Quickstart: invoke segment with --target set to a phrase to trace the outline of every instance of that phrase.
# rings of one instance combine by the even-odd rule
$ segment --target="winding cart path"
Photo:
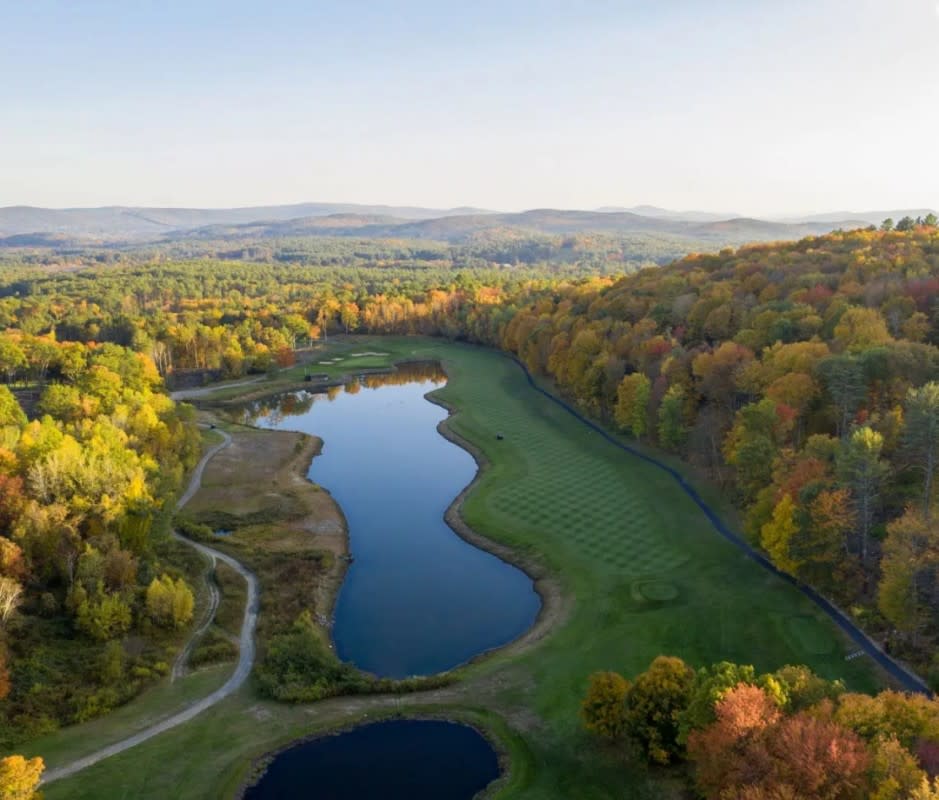
[[[44,784],[65,778],[187,722],[232,694],[243,685],[252,670],[255,659],[254,635],[257,621],[258,603],[258,583],[255,575],[232,557],[206,545],[191,540],[174,531],[174,536],[193,547],[213,562],[217,560],[224,562],[235,570],[245,579],[248,589],[244,615],[239,640],[240,651],[236,669],[222,686],[205,697],[192,703],[174,714],[124,739],[66,765],[48,771],[42,780]],[[188,487],[177,503],[177,510],[183,507],[198,491],[206,465],[217,453],[231,444],[231,438],[226,432],[218,430],[224,440],[208,450],[193,471]],[[192,636],[182,654],[188,653],[194,641],[204,629],[204,624]],[[209,617],[210,622],[214,612]],[[184,660],[176,663],[183,664]]]

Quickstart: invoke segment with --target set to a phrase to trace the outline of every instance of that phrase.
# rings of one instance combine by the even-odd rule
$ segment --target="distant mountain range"
[[[676,211],[649,205],[638,205],[629,207],[606,206],[594,210],[605,213],[626,212],[654,218],[700,222],[717,221],[740,218],[746,216],[736,212],[728,212],[724,213],[700,211]]]
[[[937,213],[934,209],[920,208],[918,209],[898,209],[878,211],[856,212],[834,212],[782,219],[781,221],[797,223],[806,222],[811,223],[850,222],[860,225],[879,224],[889,217],[895,222],[904,217],[908,216],[912,218],[924,217],[931,213]]]
[[[511,235],[596,233],[617,236],[636,234],[681,237],[690,241],[729,244],[774,240],[788,240],[881,222],[885,217],[919,216],[929,213],[929,209],[821,214],[785,220],[767,220],[697,211],[678,212],[647,205],[624,208],[607,207],[593,211],[542,209],[513,213],[502,213],[473,208],[442,209],[337,203],[309,203],[292,205],[220,209],[121,207],[50,209],[22,206],[0,208],[0,247],[63,247],[155,243],[189,240],[237,240],[321,236],[338,236],[383,239],[422,239],[458,243],[498,234]]]
[[[96,208],[51,209],[27,206],[0,207],[0,236],[33,233],[49,233],[106,237],[125,237],[157,236],[171,231],[190,230],[210,225],[235,225],[261,221],[272,222],[310,217],[319,217],[341,214],[378,215],[410,220],[471,213],[482,214],[485,210],[472,208],[436,209],[414,207],[348,204],[344,203],[306,203],[290,205],[248,207],[224,209],[169,208],[112,206]]]
[[[829,231],[835,226],[825,223],[788,224],[743,218],[707,222],[646,216],[629,212],[611,212],[538,209],[517,213],[464,214],[417,220],[405,220],[400,218],[345,214],[322,217],[307,217],[279,222],[256,222],[243,225],[214,225],[176,233],[181,238],[217,239],[278,238],[317,235],[352,236],[367,238],[423,239],[460,243],[488,233],[551,234],[601,233],[610,235],[647,234],[651,233],[705,240],[716,239],[723,241],[755,241],[771,239],[790,239]]]

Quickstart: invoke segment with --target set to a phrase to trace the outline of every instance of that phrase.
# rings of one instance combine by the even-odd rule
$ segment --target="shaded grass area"
[[[240,633],[247,593],[245,582],[237,572],[226,564],[219,561],[216,565],[215,572],[215,579],[219,588],[220,600],[215,619],[215,625],[230,636],[237,637]]]
[[[194,672],[172,683],[168,678],[142,695],[104,717],[36,739],[19,749],[29,756],[40,755],[45,759],[47,767],[57,767],[124,738],[175,712],[192,701],[206,695],[223,684],[231,671],[231,667],[223,665]]]
[[[460,410],[448,424],[480,449],[490,465],[464,504],[463,517],[478,532],[510,545],[527,558],[539,559],[556,574],[574,605],[565,625],[527,652],[506,651],[460,671],[461,685],[403,698],[339,698],[307,706],[290,707],[258,701],[247,689],[191,723],[48,789],[47,797],[161,797],[171,786],[176,797],[222,797],[248,772],[250,758],[316,729],[382,713],[415,713],[428,708],[475,709],[484,725],[512,755],[512,770],[498,797],[563,798],[660,798],[674,796],[673,776],[648,772],[624,754],[605,751],[581,730],[577,710],[590,672],[609,668],[634,676],[661,652],[678,655],[697,667],[724,659],[753,664],[765,672],[789,663],[806,664],[826,678],[841,678],[854,690],[877,689],[881,679],[863,659],[845,662],[845,642],[835,626],[800,593],[758,566],[722,538],[669,476],[623,453],[528,386],[518,366],[492,351],[419,339],[378,339],[356,342],[356,348],[391,352],[389,358],[441,358],[451,378],[440,397]]]
[[[87,721],[111,713],[159,682],[190,634],[191,627],[168,630],[152,625],[146,617],[140,618],[132,629],[120,640],[122,665],[118,674],[108,676],[104,669],[107,644],[95,640],[78,630],[71,614],[66,611],[66,595],[64,585],[47,594],[48,610],[35,605],[22,608],[23,616],[13,619],[17,629],[10,642],[13,691],[0,705],[0,754],[17,747],[19,743],[50,734],[61,727]],[[200,556],[169,537],[155,533],[153,550],[140,559],[139,573],[143,579],[134,598],[138,609],[143,603],[143,594],[148,578],[166,572],[175,577],[183,577],[193,587],[199,587],[205,566]],[[204,594],[197,594],[199,606],[206,601]]]
[[[189,664],[191,668],[199,668],[207,665],[231,662],[237,659],[239,650],[238,644],[218,628],[212,625],[203,635],[189,657]]]

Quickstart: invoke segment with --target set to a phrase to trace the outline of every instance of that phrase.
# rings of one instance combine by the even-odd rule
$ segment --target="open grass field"
[[[249,687],[188,724],[45,790],[48,800],[71,798],[204,798],[229,796],[248,772],[251,758],[303,734],[363,717],[426,710],[471,718],[488,728],[512,757],[512,772],[497,794],[501,798],[664,798],[681,796],[669,777],[649,773],[623,755],[611,756],[581,731],[577,713],[588,675],[599,668],[638,673],[659,653],[678,655],[697,666],[725,659],[749,663],[764,671],[790,663],[804,663],[828,678],[840,677],[856,690],[876,689],[882,679],[863,658],[845,662],[846,645],[836,627],[796,590],[764,571],[718,535],[703,514],[668,475],[622,452],[527,385],[521,369],[497,352],[427,340],[374,338],[340,343],[344,350],[388,352],[387,359],[440,358],[451,377],[440,398],[460,411],[448,422],[453,432],[474,444],[490,463],[462,507],[465,520],[478,532],[513,547],[525,558],[541,562],[556,575],[572,610],[559,628],[529,649],[503,651],[463,669],[458,685],[414,696],[340,698],[308,706],[288,707],[257,700]]]

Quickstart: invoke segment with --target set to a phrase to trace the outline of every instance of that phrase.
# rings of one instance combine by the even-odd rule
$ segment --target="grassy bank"
[[[451,377],[440,398],[459,412],[448,422],[454,432],[476,445],[489,465],[464,502],[462,516],[478,532],[507,545],[553,572],[572,605],[564,625],[529,649],[504,651],[464,669],[458,685],[413,696],[339,698],[307,706],[290,707],[258,700],[249,687],[188,724],[47,789],[47,798],[155,797],[227,797],[249,771],[251,760],[295,737],[354,720],[391,713],[472,711],[513,756],[512,771],[498,797],[621,798],[670,797],[664,778],[602,749],[581,731],[576,712],[589,673],[600,668],[636,674],[661,652],[679,655],[697,666],[724,659],[753,663],[760,671],[803,662],[825,677],[842,677],[854,689],[875,689],[880,679],[863,659],[845,661],[845,643],[835,627],[802,595],[760,568],[717,535],[701,512],[669,476],[623,453],[528,386],[518,367],[497,353],[476,348],[412,339],[374,339],[342,344],[347,350],[389,353],[384,359],[440,358]]]

